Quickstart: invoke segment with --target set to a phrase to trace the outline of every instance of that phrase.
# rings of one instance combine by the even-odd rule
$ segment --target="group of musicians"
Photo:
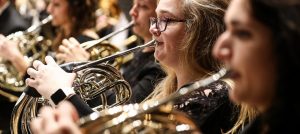
[[[294,77],[299,75],[300,48],[297,44],[300,36],[300,2],[296,0],[148,0],[127,0],[127,2],[115,0],[51,0],[47,1],[33,0],[18,1],[6,0],[0,0],[0,59],[2,66],[9,62],[24,82],[24,91],[31,88],[49,102],[48,106],[39,107],[38,116],[32,118],[29,123],[30,132],[38,134],[66,133],[89,133],[93,132],[130,133],[169,133],[202,133],[206,134],[233,133],[297,133],[300,119],[300,106],[297,98],[298,80]],[[130,87],[130,96],[125,103],[114,103],[121,100],[119,95],[126,91],[113,92],[112,88],[102,93],[108,105],[117,104],[123,106],[135,104],[145,108],[143,112],[139,111],[144,116],[142,123],[136,126],[137,121],[132,118],[142,115],[130,116],[131,122],[125,125],[123,118],[118,120],[123,123],[116,123],[111,128],[107,125],[112,119],[97,125],[106,131],[98,131],[97,127],[84,128],[78,125],[79,120],[96,113],[100,113],[107,109],[113,109],[113,106],[104,107],[100,110],[93,109],[95,104],[103,104],[104,99],[99,99],[95,102],[89,103],[84,96],[75,91],[77,79],[81,74],[63,69],[61,61],[65,64],[79,62],[88,64],[106,57],[92,58],[92,53],[82,46],[94,41],[101,41],[106,42],[119,50],[115,55],[129,50],[133,54],[131,58],[116,68]],[[21,42],[17,37],[16,31],[25,31],[23,35],[29,34],[28,27],[38,25],[38,35],[50,40],[51,44],[47,50],[47,56],[43,59],[27,60],[31,53],[24,53],[20,47]],[[10,124],[16,102],[21,100],[21,92],[15,92],[3,86],[0,91],[0,133],[25,132],[12,130]],[[39,11],[30,17],[21,14],[22,8],[18,3],[31,3],[28,11]],[[133,34],[139,38],[129,45],[123,41]],[[157,116],[157,112],[161,110],[171,104],[171,112]],[[1,86],[10,83],[2,79],[9,70],[0,72]],[[130,11],[122,10],[122,4],[132,5]],[[146,105],[155,104],[155,112],[147,110]],[[95,90],[99,90],[108,84],[103,84],[98,87],[85,84]],[[105,79],[101,78],[94,72],[93,78],[84,78],[90,80]],[[43,21],[44,17],[51,20],[47,28]],[[123,112],[129,115],[134,113],[124,107]],[[166,119],[172,120],[171,123],[174,127],[167,123]],[[108,61],[100,64],[109,64],[113,62]],[[106,39],[107,35],[119,31],[112,35]],[[182,129],[183,123],[189,126]],[[139,47],[146,43],[147,47]],[[128,131],[128,124],[132,124]],[[96,49],[101,49],[101,44]],[[162,104],[163,100],[169,101]],[[24,44],[28,46],[36,44]]]

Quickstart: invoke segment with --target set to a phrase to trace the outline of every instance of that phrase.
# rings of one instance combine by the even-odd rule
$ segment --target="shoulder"
[[[201,96],[209,98],[217,98],[215,97],[222,98],[227,98],[228,96],[228,91],[230,88],[230,86],[225,82],[221,80],[214,82],[206,86],[202,87],[201,87],[197,89],[193,92],[192,91],[191,95],[199,94]]]
[[[179,99],[176,102],[178,108],[189,107],[189,105],[192,106],[202,107],[203,108],[202,110],[206,109],[209,111],[219,107],[222,105],[227,104],[229,104],[228,92],[229,88],[228,84],[225,83],[227,82],[221,81],[217,81],[215,82],[210,84],[206,86],[202,87],[199,88],[187,95],[183,96]]]

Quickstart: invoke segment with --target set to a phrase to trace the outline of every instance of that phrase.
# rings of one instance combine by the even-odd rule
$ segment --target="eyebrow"
[[[234,26],[238,26],[241,25],[239,21],[235,19],[234,19],[230,21],[230,24]]]
[[[161,10],[157,11],[156,9],[156,13],[158,16],[158,13],[165,14],[169,14],[174,17],[175,17],[175,15],[167,10]]]

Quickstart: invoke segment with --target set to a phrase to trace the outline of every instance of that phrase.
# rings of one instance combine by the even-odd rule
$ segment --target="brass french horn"
[[[119,51],[119,49],[112,44],[110,44],[107,40],[112,37],[130,28],[134,25],[134,21],[131,21],[129,24],[97,40],[88,41],[84,43],[80,44],[80,46],[90,53],[90,60],[95,60],[100,59],[107,56],[111,55]],[[115,67],[119,69],[121,65],[123,62],[123,57],[119,57],[117,58],[112,60],[110,64]],[[134,35],[124,41],[125,44],[123,45],[129,44],[136,41],[137,39],[138,38]],[[60,64],[64,63],[64,61],[58,61],[59,65]]]
[[[154,101],[150,101],[140,104],[132,104],[121,106],[114,107],[109,109],[106,109],[100,112],[95,112],[85,117],[79,118],[78,125],[80,126],[82,133],[88,134],[111,133],[118,133],[122,134],[133,133],[154,133],[158,134],[183,133],[200,133],[195,124],[191,119],[184,114],[173,109],[172,101],[173,101],[198,89],[209,84],[221,79],[225,76],[227,71],[223,68],[217,73],[207,78],[198,81],[186,87],[181,88],[176,92],[165,98],[158,100]]]
[[[115,59],[133,52],[142,48],[151,46],[156,42],[153,40],[143,45],[120,52],[114,54],[98,60],[87,62],[77,62],[67,63],[60,66],[67,72],[73,72],[77,73],[77,77],[73,83],[75,92],[86,102],[90,100],[95,99],[98,97],[101,99],[102,105],[93,108],[96,111],[100,111],[104,109],[123,104],[130,99],[131,95],[131,89],[129,85],[123,78],[119,71],[110,65],[106,63]],[[11,132],[15,134],[20,133],[31,133],[29,126],[31,119],[36,117],[39,108],[44,105],[49,105],[46,100],[41,97],[35,92],[31,90],[25,90],[15,105],[12,114],[10,126],[11,126]],[[109,90],[112,91],[116,94],[116,101],[114,104],[108,105],[106,99],[105,92]]]
[[[49,16],[43,20],[38,24],[37,25],[33,25],[26,30],[27,31],[18,32],[11,34],[7,36],[7,39],[17,41],[20,52],[24,55],[24,59],[25,59],[30,63],[35,60],[39,60],[44,59],[51,43],[49,40],[44,39],[44,37],[39,35],[38,30],[44,25],[52,20],[52,16]],[[2,88],[3,92],[7,90],[14,92],[19,92],[19,93],[23,92],[23,91],[25,87],[25,83],[22,76],[10,62],[1,58],[0,59],[0,91]],[[6,95],[6,97],[12,96],[14,95]],[[14,101],[16,100],[11,100]]]

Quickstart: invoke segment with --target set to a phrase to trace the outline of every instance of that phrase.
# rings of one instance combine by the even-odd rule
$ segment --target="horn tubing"
[[[117,53],[106,57],[101,59],[90,62],[82,65],[76,66],[73,70],[73,72],[76,72],[89,67],[102,63],[108,61],[112,60],[118,57],[126,55],[142,48],[148,47],[151,46],[157,42],[154,39],[150,41],[143,45],[138,46],[127,50],[121,52],[117,52]]]
[[[134,21],[131,21],[128,25],[120,29],[105,36],[97,40],[89,41],[81,44],[80,46],[86,49],[88,49],[106,40],[119,33],[125,30],[126,30],[134,25]]]

